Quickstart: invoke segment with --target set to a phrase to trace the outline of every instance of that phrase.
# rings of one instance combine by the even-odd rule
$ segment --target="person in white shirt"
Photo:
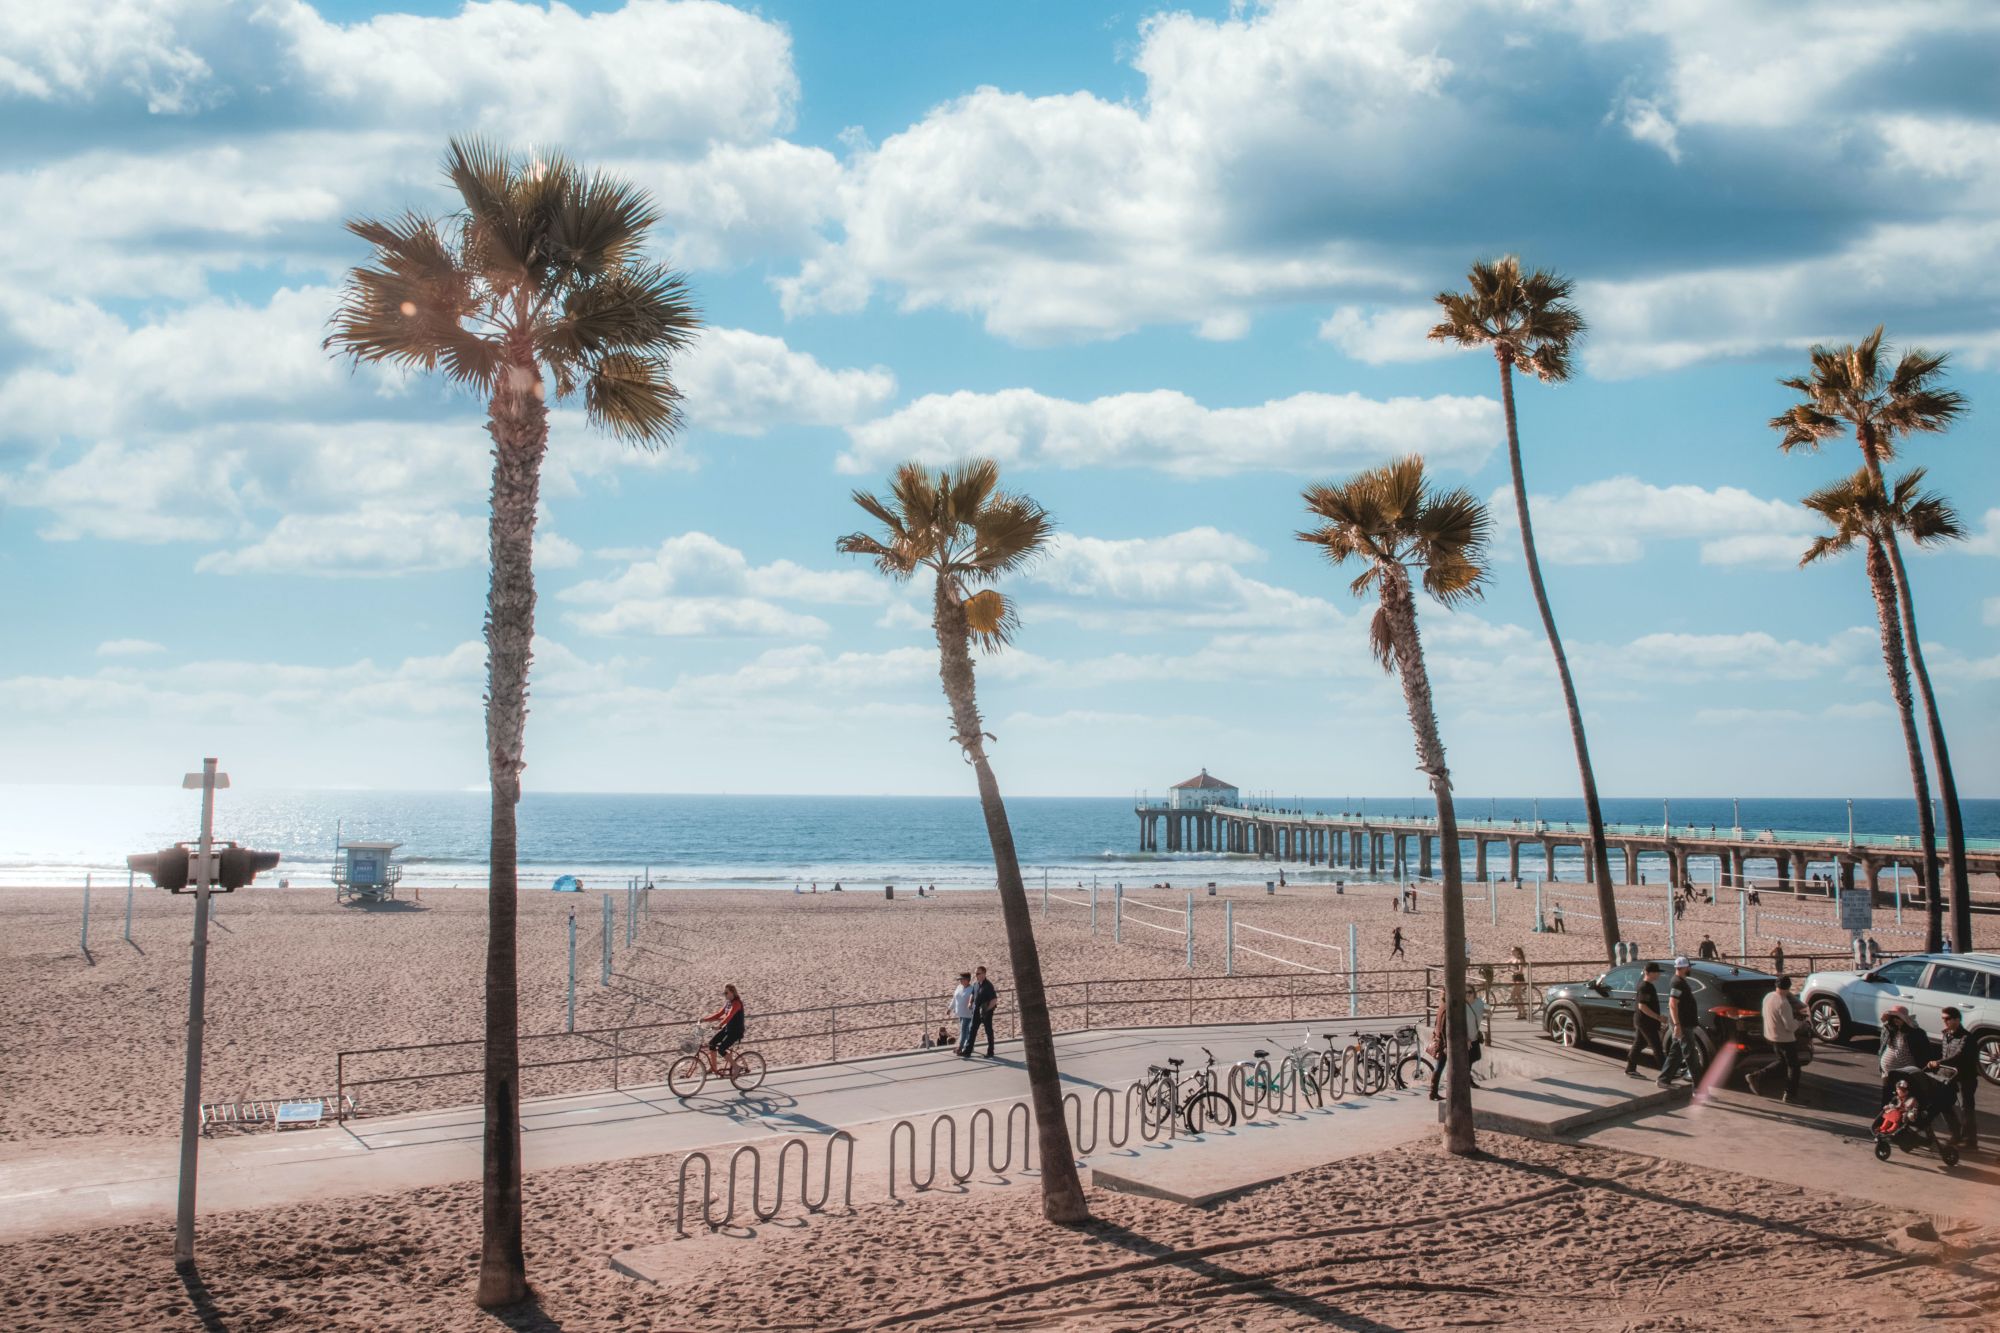
[[[949,1012],[959,1023],[959,1034],[956,1054],[961,1058],[969,1058],[976,1019],[978,991],[969,972],[958,974],[958,984],[951,997]]]
[[[1787,974],[1777,978],[1776,988],[1765,997],[1761,1007],[1763,1034],[1772,1047],[1773,1060],[1745,1074],[1745,1084],[1753,1094],[1761,1094],[1757,1080],[1783,1067],[1785,1073],[1785,1086],[1780,1100],[1789,1103],[1797,1101],[1801,1069],[1796,1043],[1801,1034],[1803,1010],[1793,993],[1793,979]]]

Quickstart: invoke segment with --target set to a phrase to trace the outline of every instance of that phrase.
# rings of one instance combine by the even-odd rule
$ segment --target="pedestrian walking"
[[[997,989],[989,979],[984,965],[975,968],[975,1017],[971,1036],[967,1041],[968,1052],[975,1041],[982,1028],[986,1037],[985,1057],[994,1059],[994,1015],[997,1008]]]
[[[1956,1096],[1963,1111],[1962,1121],[1956,1141],[1967,1150],[1978,1150],[1978,1139],[1975,1098],[1977,1086],[1982,1078],[1976,1042],[1963,1025],[1961,1010],[1954,1006],[1946,1006],[1941,1010],[1942,1028],[1937,1059],[1930,1063],[1933,1068],[1943,1067],[1955,1070]]]
[[[1718,947],[1710,935],[1704,934],[1698,947],[1697,958],[1704,961],[1717,961],[1720,956]]]
[[[1896,1082],[1907,1075],[1920,1072],[1932,1058],[1928,1036],[1912,1021],[1910,1011],[1903,1005],[1892,1005],[1882,1013],[1878,1065],[1882,1077],[1880,1105],[1887,1105],[1893,1097]]]
[[[949,1007],[950,1016],[957,1020],[959,1026],[956,1053],[960,1059],[968,1058],[971,1050],[977,1003],[977,988],[973,985],[971,973],[959,973],[958,983],[952,994]]]
[[[1402,927],[1398,926],[1392,929],[1392,941],[1391,958],[1405,958]]]
[[[1786,969],[1786,957],[1781,943],[1775,943],[1769,954],[1771,970],[1774,974],[1783,975]]]
[[[1781,974],[1774,990],[1766,995],[1762,1003],[1763,1035],[1770,1045],[1774,1059],[1766,1064],[1745,1073],[1745,1084],[1753,1094],[1761,1094],[1759,1079],[1781,1068],[1785,1075],[1785,1085],[1780,1099],[1788,1104],[1797,1101],[1802,1066],[1797,1045],[1802,1036],[1804,1011],[1793,992],[1793,977]]]
[[[1429,1053],[1433,1061],[1433,1071],[1429,1091],[1429,1100],[1441,1101],[1440,1086],[1449,1057],[1449,1047],[1446,1038],[1446,1008],[1442,1004],[1434,1024]],[[1468,1043],[1467,1052],[1469,1069],[1475,1070],[1483,1052],[1480,1036],[1484,1005],[1474,996],[1467,999],[1464,1011]]]
[[[1509,999],[1516,1011],[1517,1019],[1523,1020],[1527,1018],[1527,996],[1528,992],[1527,969],[1528,965],[1524,949],[1515,945],[1511,954],[1510,992]]]
[[[1698,1082],[1702,1071],[1701,1055],[1696,1042],[1698,1026],[1698,1010],[1689,976],[1690,962],[1684,955],[1674,959],[1675,974],[1669,988],[1667,1015],[1669,1028],[1665,1059],[1657,1083],[1661,1087],[1670,1086],[1677,1075],[1686,1077],[1691,1082]]]
[[[1560,903],[1556,903],[1553,908],[1552,919],[1554,933],[1566,933],[1566,927],[1563,908]]]
[[[1650,961],[1644,965],[1641,979],[1635,991],[1634,1033],[1628,1051],[1625,1071],[1628,1076],[1638,1077],[1638,1060],[1642,1050],[1650,1050],[1656,1065],[1664,1073],[1666,1061],[1662,1043],[1662,1016],[1657,982],[1661,971],[1659,963]]]

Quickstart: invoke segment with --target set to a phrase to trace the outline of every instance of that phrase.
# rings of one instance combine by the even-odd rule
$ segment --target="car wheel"
[[[1978,1038],[1978,1058],[1980,1071],[1985,1080],[1991,1083],[2000,1084],[2000,1033],[1987,1033]]]
[[[1582,1046],[1585,1040],[1579,1015],[1572,1007],[1560,1005],[1549,1011],[1545,1023],[1547,1033],[1558,1045],[1573,1049]]]
[[[1820,996],[1811,1001],[1808,1011],[1808,1021],[1815,1036],[1820,1041],[1830,1043],[1846,1043],[1850,1037],[1850,1023],[1843,1007],[1838,1000],[1828,996]]]

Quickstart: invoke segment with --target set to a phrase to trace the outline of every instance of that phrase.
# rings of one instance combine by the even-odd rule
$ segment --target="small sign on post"
[[[1872,930],[1872,894],[1865,888],[1843,890],[1840,895],[1840,923],[1843,930],[1856,934]]]

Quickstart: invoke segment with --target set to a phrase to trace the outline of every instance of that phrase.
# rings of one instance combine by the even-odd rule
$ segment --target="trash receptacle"
[[[894,895],[894,887],[891,883],[885,886],[885,898],[893,901]]]
[[[1276,881],[1266,881],[1266,887],[1267,895],[1271,896],[1275,896],[1276,886]]]
[[[1207,896],[1216,896],[1217,892],[1217,883],[1212,881],[1207,883]]]

